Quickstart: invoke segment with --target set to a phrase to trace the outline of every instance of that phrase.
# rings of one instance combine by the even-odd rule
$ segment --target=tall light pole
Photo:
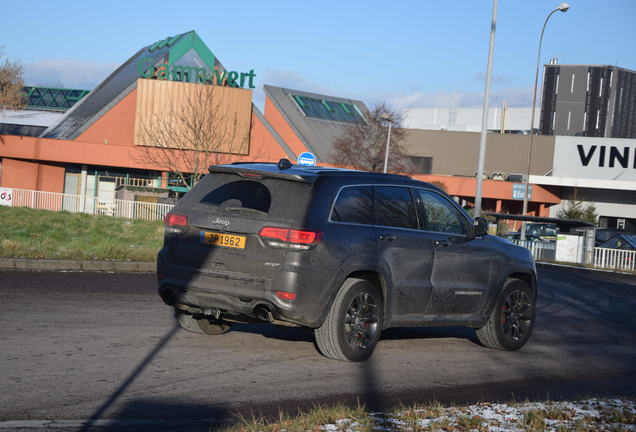
[[[524,216],[527,212],[528,202],[529,179],[531,168],[531,159],[533,144],[534,128],[534,124],[536,104],[536,99],[540,62],[542,42],[544,34],[548,21],[553,14],[558,11],[563,12],[567,12],[570,7],[570,4],[563,2],[557,8],[551,11],[546,18],[540,36],[537,55],[537,59],[535,77],[533,91],[533,101],[531,114],[530,131],[528,150],[527,170],[525,179],[523,208],[522,213]],[[521,242],[526,240],[526,222],[524,221],[521,228],[520,238]]]
[[[482,126],[480,140],[479,154],[476,186],[475,207],[474,216],[478,218],[481,214],[483,179],[482,174],[484,170],[486,149],[487,129],[488,112],[492,71],[492,63],[493,59],[496,25],[496,20],[498,0],[493,0],[493,5],[491,25],[490,41],[487,68],[484,100],[482,114]]]
[[[388,131],[387,138],[385,153],[384,164],[383,173],[387,173],[389,151],[391,132],[392,125],[393,123],[393,119],[389,116],[385,114],[384,114],[380,116],[381,119],[386,121],[389,122],[389,127]]]

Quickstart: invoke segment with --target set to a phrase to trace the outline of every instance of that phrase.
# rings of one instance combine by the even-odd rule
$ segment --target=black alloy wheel
[[[486,323],[483,327],[476,330],[476,335],[480,343],[487,347],[512,351],[520,349],[527,343],[534,327],[536,304],[536,295],[525,281],[511,278],[507,280],[491,313]]]
[[[383,308],[382,299],[377,288],[367,280],[354,278],[350,278],[343,283],[323,323],[319,328],[315,329],[316,343],[319,350],[325,356],[333,359],[358,362],[366,360],[373,352],[380,338],[383,324]]]
[[[368,348],[377,337],[379,317],[378,314],[378,306],[373,296],[367,292],[363,292],[354,297],[349,303],[345,317],[344,326],[345,339],[353,351],[362,352]]]
[[[530,298],[527,292],[521,289],[516,289],[508,295],[503,304],[501,318],[502,332],[507,341],[513,343],[517,343],[525,337],[530,330],[532,321],[532,306]]]

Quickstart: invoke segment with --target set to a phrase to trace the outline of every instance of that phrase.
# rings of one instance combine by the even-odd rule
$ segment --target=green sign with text
[[[186,82],[228,86],[244,88],[247,84],[247,88],[251,89],[255,88],[253,81],[256,75],[252,69],[248,72],[226,71],[219,71],[216,67],[211,74],[204,68],[190,66],[163,64],[155,66],[152,58],[148,57],[142,57],[137,64],[137,69],[140,77],[145,78],[153,78],[165,80]]]

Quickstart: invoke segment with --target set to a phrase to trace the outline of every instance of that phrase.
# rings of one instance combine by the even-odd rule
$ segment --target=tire
[[[536,307],[536,297],[526,282],[518,279],[508,279],[505,283],[502,291],[485,326],[476,330],[476,335],[480,343],[486,347],[510,351],[514,351],[523,347],[530,337],[534,326]]]
[[[366,360],[373,352],[380,338],[383,322],[383,308],[381,298],[375,286],[366,280],[350,278],[343,283],[337,295],[323,324],[315,330],[316,343],[319,350],[324,356],[339,360],[357,362]]]
[[[223,321],[211,321],[207,319],[197,319],[190,315],[179,312],[176,312],[176,317],[178,322],[183,329],[189,332],[208,335],[220,335],[229,331],[231,327],[231,324]]]

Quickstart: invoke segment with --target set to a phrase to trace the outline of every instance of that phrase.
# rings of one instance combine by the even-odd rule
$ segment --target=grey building
[[[636,71],[608,65],[563,65],[552,63],[545,66],[544,73],[543,94],[541,108],[540,133],[544,135],[555,135],[614,138],[636,138]]]
[[[405,141],[405,149],[410,156],[422,159],[429,159],[429,170],[425,172],[417,172],[424,174],[447,175],[467,177],[474,177],[477,171],[480,137],[480,132],[437,131],[433,130],[407,129]],[[484,169],[489,178],[498,173],[505,179],[511,176],[519,181],[524,177],[527,169],[527,160],[529,137],[526,135],[489,133],[487,139],[487,147],[485,165]],[[547,136],[537,136],[534,140],[534,145],[531,164],[531,175],[547,175],[552,169],[555,137]]]
[[[365,118],[369,111],[362,101],[267,85],[263,86],[266,97],[265,108],[265,116],[272,124],[278,133],[292,149],[298,149],[303,147],[315,155],[319,163],[325,163],[331,161],[333,155],[335,139],[344,132],[346,126],[352,123],[366,122]],[[277,121],[279,115],[284,119],[284,123]]]

